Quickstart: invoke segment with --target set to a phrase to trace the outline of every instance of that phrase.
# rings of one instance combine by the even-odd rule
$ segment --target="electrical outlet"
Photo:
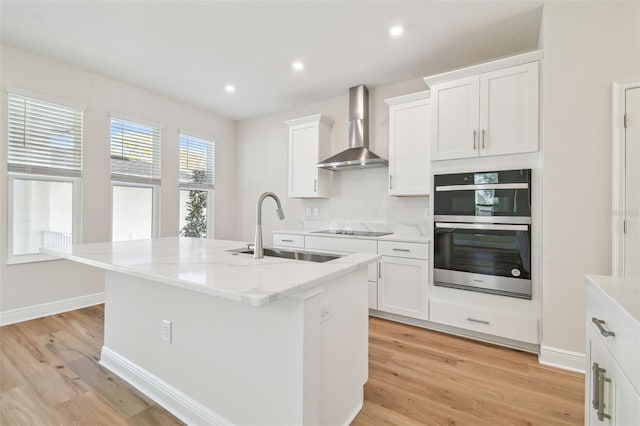
[[[170,344],[172,340],[172,322],[167,320],[163,320],[162,323],[162,339]]]
[[[313,215],[314,217],[318,217],[319,215],[319,208],[315,207],[314,209],[313,207]]]
[[[322,307],[321,314],[320,323],[324,322],[333,317],[333,307],[331,303],[328,304]]]
[[[430,208],[426,207],[428,208],[424,208],[424,218],[427,219],[429,218],[430,214]]]
[[[305,213],[306,217],[311,217],[312,215],[312,208],[310,207],[306,207],[305,209]]]

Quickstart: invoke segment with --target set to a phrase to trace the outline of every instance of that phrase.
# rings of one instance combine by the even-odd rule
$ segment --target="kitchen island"
[[[356,416],[363,404],[362,390],[368,374],[367,264],[379,260],[377,255],[353,254],[322,263],[270,257],[259,259],[232,251],[247,245],[240,242],[204,239],[164,238],[151,240],[88,244],[59,249],[43,249],[46,253],[105,269],[105,332],[100,364],[123,378],[188,424],[290,425],[309,424],[338,425],[348,424]]]

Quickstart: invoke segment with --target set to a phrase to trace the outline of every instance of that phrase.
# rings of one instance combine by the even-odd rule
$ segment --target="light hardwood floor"
[[[579,425],[583,423],[583,376],[538,365],[534,355],[494,346],[375,318],[370,319],[370,361],[369,380],[365,387],[365,405],[353,425]],[[0,328],[0,425],[178,425],[182,423],[125,382],[98,365],[98,358],[103,339],[103,306],[92,307]]]

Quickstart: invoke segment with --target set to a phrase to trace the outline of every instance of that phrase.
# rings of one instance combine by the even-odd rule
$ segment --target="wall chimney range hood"
[[[353,169],[379,167],[387,166],[388,162],[368,149],[369,145],[369,100],[367,87],[362,85],[349,88],[349,148],[319,163],[316,167],[329,170],[338,171]]]

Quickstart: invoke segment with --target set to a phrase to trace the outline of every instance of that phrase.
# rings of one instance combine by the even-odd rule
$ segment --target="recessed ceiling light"
[[[227,84],[225,87],[225,91],[228,93],[234,93],[236,90],[235,86],[231,84]]]
[[[292,64],[292,68],[296,71],[300,71],[304,69],[304,63],[300,61],[294,61]]]
[[[390,35],[395,38],[399,37],[404,33],[404,29],[402,26],[398,25],[391,27],[389,31]]]

